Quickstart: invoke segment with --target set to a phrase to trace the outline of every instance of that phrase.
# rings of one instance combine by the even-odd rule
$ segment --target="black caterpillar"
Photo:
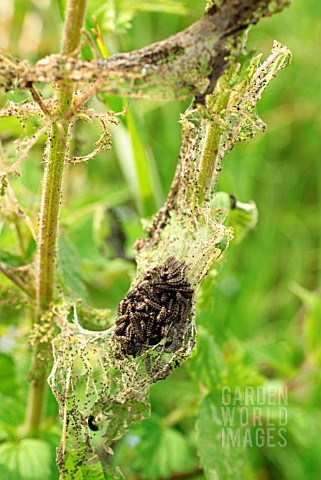
[[[183,260],[179,261],[170,256],[164,265],[156,267],[148,271],[139,284],[128,292],[124,299],[119,303],[116,321],[115,335],[121,345],[122,352],[128,355],[139,356],[150,347],[159,343],[162,339],[166,338],[165,348],[169,351],[176,351],[181,345],[189,318],[192,305],[193,290],[186,277],[187,266]]]
[[[90,429],[90,430],[94,431],[98,431],[99,430],[99,426],[95,423],[95,419],[94,415],[90,415],[88,418],[88,425]]]

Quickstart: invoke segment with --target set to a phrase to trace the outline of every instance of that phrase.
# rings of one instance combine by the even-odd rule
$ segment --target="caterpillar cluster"
[[[176,351],[181,345],[192,307],[193,290],[186,277],[187,266],[184,261],[169,257],[164,265],[155,267],[147,272],[140,283],[129,291],[118,307],[118,314],[116,321],[115,335],[120,344],[123,353],[137,357],[152,346],[157,344],[165,338],[165,348],[170,351]]]

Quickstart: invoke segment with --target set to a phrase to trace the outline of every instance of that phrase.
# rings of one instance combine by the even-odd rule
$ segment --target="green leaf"
[[[119,33],[124,32],[131,28],[133,17],[140,12],[160,12],[181,15],[185,15],[189,12],[182,2],[169,0],[138,1],[136,0],[96,0],[91,8],[95,15],[103,13],[103,30],[111,32],[117,31]]]
[[[35,439],[25,439],[18,442],[6,442],[0,445],[0,473],[4,476],[0,477],[7,480],[42,480],[50,478],[52,452],[49,444],[41,440]]]
[[[137,451],[138,457],[134,463],[134,468],[142,474],[144,479],[152,480],[156,480],[160,478],[168,478],[171,473],[186,471],[193,467],[192,457],[188,443],[185,437],[179,432],[172,428],[164,428],[156,419],[147,419],[139,427],[137,432],[139,435],[139,442],[137,446]]]
[[[148,1],[126,0],[119,0],[118,4],[122,5],[123,10],[128,7],[135,11],[164,12],[173,14],[184,15],[188,13],[187,9],[182,2],[176,1],[175,3],[170,0],[158,0]]]
[[[21,392],[13,387],[10,395],[4,395],[0,392],[0,419],[2,420],[2,424],[5,428],[12,425],[16,426],[23,421],[25,412],[25,406],[22,402],[19,393]]]
[[[304,332],[306,347],[308,352],[317,364],[321,366],[321,299],[318,293],[309,291],[297,284],[292,284],[292,291],[300,298],[304,305],[306,310],[306,314],[304,324]]]
[[[230,434],[237,436],[239,432],[238,427],[233,425],[226,426],[221,412],[222,400],[219,394],[211,394],[205,397],[200,407],[198,423],[197,427],[198,433],[198,453],[207,479],[212,480],[221,480],[234,479],[232,480],[244,479],[245,463],[247,452],[246,448],[238,446],[230,446],[224,445],[226,429],[227,427]]]
[[[257,386],[265,384],[266,378],[259,372],[258,367],[247,358],[245,346],[237,339],[230,338],[229,346],[225,345],[226,352],[224,360],[226,369],[222,373],[222,381],[223,385],[229,385],[231,388],[238,387],[242,388],[246,386]]]
[[[0,392],[4,394],[12,394],[15,390],[16,386],[16,382],[15,367],[13,359],[8,355],[0,353]]]
[[[299,359],[296,359],[297,349],[292,346],[290,342],[285,342],[279,339],[264,337],[266,338],[257,338],[247,344],[247,355],[251,362],[256,365],[263,365],[270,370],[271,368],[277,378],[289,378],[294,376],[297,372],[297,365],[301,365],[301,354]]]
[[[83,276],[81,268],[82,266],[82,260],[79,255],[74,245],[66,235],[62,235],[59,239],[58,259],[60,270],[66,283],[66,287],[71,290],[74,294],[84,300],[88,299],[87,298],[87,290],[83,282]]]
[[[134,155],[131,141],[129,133],[125,126],[124,127],[121,122],[115,129],[112,129],[113,137],[113,146],[115,150],[120,167],[122,171],[123,176],[128,186],[135,201],[136,207],[139,213],[142,214],[142,207],[141,198],[137,176]]]
[[[187,365],[189,366],[194,374],[197,381],[202,383],[206,387],[211,390],[216,388],[221,378],[220,372],[224,369],[224,365],[222,353],[209,332],[203,327],[198,328],[198,334],[197,343],[193,353]]]
[[[22,257],[10,252],[5,250],[1,250],[0,253],[0,261],[1,261],[8,264],[8,265],[17,267],[23,265],[24,263]]]
[[[65,19],[66,4],[66,0],[57,0],[57,5],[61,20],[64,21]]]
[[[130,135],[134,157],[136,173],[137,177],[141,202],[144,216],[148,216],[154,213],[157,207],[161,207],[162,197],[160,183],[156,167],[153,161],[152,154],[147,149],[140,132],[144,130],[143,127],[135,116],[131,108],[128,108],[126,118],[127,127]]]
[[[162,200],[162,195],[159,178],[156,166],[151,152],[147,150],[143,139],[140,133],[145,130],[134,114],[132,109],[128,108],[126,118],[127,129],[120,124],[113,131],[114,146],[123,174],[135,200],[138,211],[141,216],[148,216],[155,212],[156,208],[161,206]]]

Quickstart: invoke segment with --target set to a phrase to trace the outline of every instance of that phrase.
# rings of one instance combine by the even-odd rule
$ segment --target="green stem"
[[[65,122],[61,120],[54,123],[51,128],[49,143],[48,161],[45,167],[43,191],[40,219],[40,227],[38,243],[37,300],[38,313],[40,314],[47,309],[53,297],[56,256],[56,248],[62,183],[64,162],[68,145],[68,140],[69,122]]]
[[[21,225],[19,221],[18,220],[15,224],[15,227],[19,245],[20,249],[20,252],[23,259],[25,258],[26,252],[25,248],[23,232],[22,233]]]
[[[68,154],[71,125],[71,121],[64,118],[65,113],[72,103],[73,95],[73,86],[69,84],[59,84],[56,94],[58,102],[58,118],[51,128],[48,147],[48,153],[45,168],[40,218],[40,225],[37,249],[37,276],[36,281],[37,311],[35,322],[46,329],[50,326],[44,314],[48,309],[53,298],[55,282],[57,243],[59,216],[64,165],[65,159]],[[43,342],[43,332],[40,332],[34,343],[31,366],[29,394],[26,418],[26,435],[34,435],[40,427],[45,401],[48,360],[51,356],[51,344],[50,340]],[[61,50],[62,55],[67,55],[75,52],[79,45],[87,0],[69,0]]]

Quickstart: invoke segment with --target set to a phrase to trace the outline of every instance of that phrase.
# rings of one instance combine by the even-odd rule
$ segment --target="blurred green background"
[[[218,276],[207,278],[200,293],[197,323],[200,332],[197,350],[192,359],[165,381],[154,386],[151,393],[152,418],[133,429],[116,448],[116,457],[128,478],[174,478],[177,471],[198,470],[195,424],[203,386],[210,391],[213,381],[234,385],[274,384],[287,386],[289,392],[287,448],[250,448],[251,467],[246,478],[270,479],[315,480],[321,478],[321,462],[319,432],[321,428],[321,305],[319,293],[321,272],[320,223],[321,172],[319,167],[321,123],[321,73],[320,56],[321,34],[321,3],[316,0],[294,0],[292,7],[273,17],[262,21],[249,32],[248,49],[268,55],[274,39],[288,46],[293,54],[293,63],[274,80],[258,105],[258,110],[269,129],[246,144],[240,144],[225,158],[218,189],[234,194],[241,201],[255,200],[259,210],[259,225],[239,244],[231,244]],[[140,218],[151,216],[162,204],[168,191],[176,165],[180,144],[179,117],[191,100],[163,102],[109,98],[109,107],[120,111],[124,103],[130,105],[133,121],[112,130],[114,147],[88,163],[67,167],[61,218],[61,238],[60,245],[61,277],[83,301],[98,308],[115,308],[128,288],[135,271],[132,244],[142,233]],[[87,30],[93,26],[91,14],[95,13],[101,27],[110,53],[132,50],[164,38],[188,26],[202,16],[205,2],[188,0],[177,2],[101,2],[89,0]],[[1,375],[0,440],[10,431],[14,439],[14,427],[23,421],[26,393],[28,310],[11,302],[11,309],[4,301],[12,295],[9,282],[1,275],[3,290],[1,301]],[[6,0],[0,4],[0,45],[14,55],[34,62],[47,54],[59,52],[62,23],[57,4],[53,1]],[[23,208],[36,226],[41,192],[43,139],[22,166],[21,175],[12,185]],[[24,251],[17,245],[16,232],[8,215],[4,215],[0,238],[1,259],[16,265],[28,263],[34,257],[35,245],[25,227],[21,226],[25,239]],[[15,151],[14,140],[25,133],[20,121],[0,118],[0,132],[3,156],[13,160]],[[78,156],[88,153],[98,134],[95,126],[76,124],[73,148]],[[48,406],[48,427],[45,439],[53,446],[59,437],[59,424],[54,400],[50,396]],[[2,107],[7,100],[24,101],[26,94],[2,93],[0,99]],[[208,362],[220,370],[206,383],[211,367],[201,369]],[[30,136],[38,124],[29,120],[24,128]],[[176,463],[172,461],[170,448],[180,452]],[[95,99],[92,107],[102,109],[102,105]],[[50,87],[45,87],[43,95],[51,96]],[[82,53],[90,59],[89,46]],[[199,473],[187,478],[205,478]],[[131,139],[136,141],[136,151],[131,146]],[[48,478],[56,478],[56,473],[48,473]]]

